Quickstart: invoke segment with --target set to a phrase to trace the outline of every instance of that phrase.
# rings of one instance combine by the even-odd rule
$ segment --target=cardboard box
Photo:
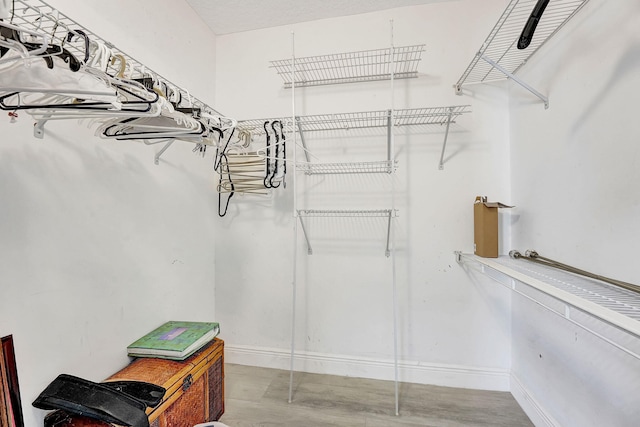
[[[482,257],[497,258],[499,254],[498,249],[499,234],[498,227],[498,208],[513,208],[500,202],[488,202],[486,196],[477,196],[474,205],[474,254]]]

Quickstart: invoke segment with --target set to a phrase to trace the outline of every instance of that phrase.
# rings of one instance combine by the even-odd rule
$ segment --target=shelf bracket
[[[304,155],[307,163],[309,163],[310,159],[308,151],[306,144],[303,130],[301,125],[299,116],[295,116],[296,123],[300,137],[302,146],[304,151]]]
[[[450,126],[451,121],[453,113],[453,108],[449,108],[449,113],[447,119],[446,128],[443,145],[439,163],[439,170],[443,170],[444,168],[444,157]]]
[[[44,127],[47,122],[48,122],[48,118],[52,116],[50,115],[46,115],[44,119],[38,120],[34,125],[34,137],[39,139],[43,139],[44,137]]]
[[[501,72],[506,76],[511,79],[524,88],[533,94],[544,102],[545,109],[548,109],[549,105],[548,98],[530,86],[518,77],[501,66],[494,61],[489,58],[485,55],[482,55],[481,58],[488,63],[493,67]]]
[[[159,165],[159,160],[163,153],[172,145],[175,140],[172,139],[156,154],[154,158],[154,163],[155,165]]]
[[[393,210],[389,210],[388,215],[388,226],[387,233],[386,246],[385,255],[386,257],[390,257],[391,253],[390,245],[391,227],[392,218],[393,214]]]
[[[301,227],[306,241],[307,247],[307,251],[308,255],[312,255],[313,253],[312,247],[311,247],[309,238],[303,221],[302,216],[300,216],[298,211],[298,217],[300,221]]]

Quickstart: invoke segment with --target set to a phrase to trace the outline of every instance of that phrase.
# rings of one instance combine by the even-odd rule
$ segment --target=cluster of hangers
[[[16,12],[14,1],[10,18],[0,16],[0,43],[0,109],[7,111],[12,121],[16,121],[22,110],[38,121],[73,119],[87,119],[97,126],[96,135],[103,139],[136,140],[151,144],[180,140],[195,143],[197,152],[204,152],[207,146],[217,145],[223,140],[224,134],[236,126],[235,120],[222,116],[201,102],[195,102],[188,92],[170,83],[118,51],[112,46],[82,29],[69,24],[69,19],[60,19],[60,14],[49,7],[46,12],[37,7],[21,1],[23,8]]]
[[[266,143],[256,150],[251,149],[253,134],[236,129],[237,121],[221,115],[180,88],[148,69],[43,2],[38,2],[45,7],[34,6],[29,0],[16,0],[21,7],[16,9],[16,1],[12,2],[12,11],[1,10],[9,4],[6,0],[0,0],[0,109],[7,111],[11,121],[16,121],[23,111],[42,124],[50,120],[83,119],[96,126],[96,135],[104,139],[141,141],[147,144],[166,143],[161,153],[176,140],[194,143],[194,152],[205,155],[207,147],[215,148],[214,167],[220,176],[217,188],[219,195],[219,216],[226,214],[230,198],[235,194],[268,194],[269,190],[284,186],[286,139],[281,121],[270,121],[264,124]],[[226,204],[222,199],[222,193],[227,195]]]
[[[286,136],[282,122],[278,120],[268,120],[263,123],[265,135],[265,142],[258,148],[251,151],[252,141],[254,146],[261,143],[254,140],[255,136],[247,130],[240,130],[234,141],[234,131],[230,135],[226,142],[216,153],[216,161],[214,166],[219,175],[219,181],[217,189],[219,196],[219,215],[224,216],[227,212],[230,201],[234,194],[256,194],[261,195],[268,194],[269,190],[281,187],[286,189]],[[222,203],[222,194],[227,194],[226,202]]]

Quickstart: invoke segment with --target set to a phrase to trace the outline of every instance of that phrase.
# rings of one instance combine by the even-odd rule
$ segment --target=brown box
[[[224,412],[224,364],[223,356],[224,342],[217,338],[184,361],[178,361],[154,358],[138,358],[126,367],[110,377],[105,381],[126,380],[133,380],[149,382],[164,387],[167,391],[162,402],[154,408],[148,408],[147,413],[151,427],[192,427],[197,424],[212,421],[217,421]],[[85,417],[67,414],[62,411],[54,411],[45,417],[45,427],[111,427],[111,424]]]
[[[498,208],[510,208],[512,207],[499,202],[488,202],[486,196],[477,196],[474,205],[474,254],[482,257],[497,258],[499,254],[498,251]]]

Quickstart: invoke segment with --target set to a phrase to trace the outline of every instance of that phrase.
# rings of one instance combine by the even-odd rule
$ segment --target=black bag
[[[49,384],[33,403],[34,407],[46,410],[62,409],[68,412],[93,418],[110,423],[127,426],[138,427],[150,427],[145,410],[147,406],[153,407],[160,403],[166,391],[165,389],[154,384],[132,381],[121,381],[101,383],[97,383],[67,374],[62,374]]]

